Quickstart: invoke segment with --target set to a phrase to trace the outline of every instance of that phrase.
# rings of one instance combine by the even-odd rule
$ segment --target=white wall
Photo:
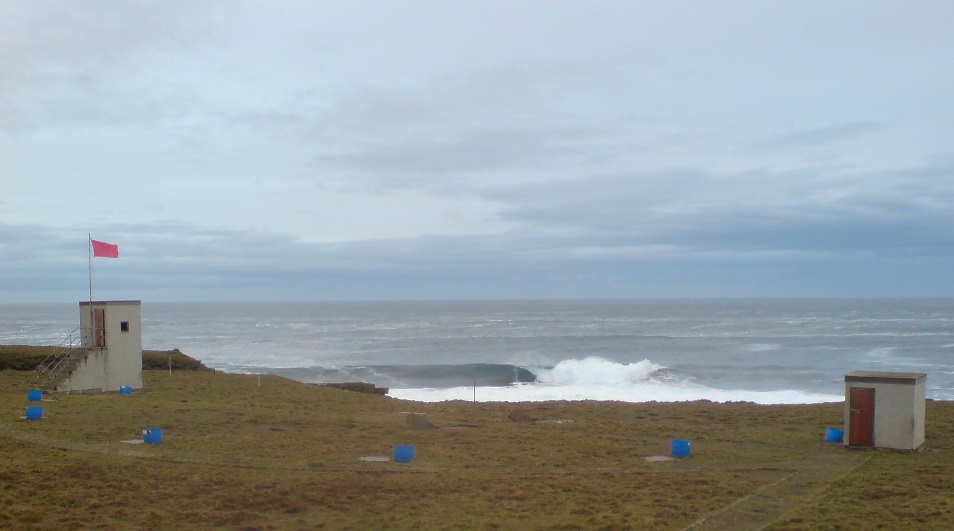
[[[141,305],[137,303],[111,303],[106,306],[106,325],[107,329],[105,369],[103,391],[118,391],[120,387],[127,386],[137,389],[142,389],[142,352],[141,329]],[[129,327],[127,332],[121,331],[121,322],[127,322]]]
[[[87,351],[87,356],[85,362],[82,360],[77,360],[79,365],[68,380],[58,386],[58,390],[64,392],[88,390],[94,389],[98,390],[102,388],[103,375],[105,370],[105,351],[97,349],[92,349]]]
[[[850,388],[875,388],[874,435],[874,447],[904,449],[910,450],[918,448],[925,440],[924,432],[926,392],[926,378],[921,378],[912,383],[911,375],[904,372],[898,383],[882,381],[890,378],[891,373],[870,373],[874,379],[881,381],[850,381],[846,381],[845,428],[845,444],[847,444],[850,431]]]
[[[907,449],[913,449],[915,424],[914,415],[914,385],[908,384],[894,384],[880,383],[876,385],[875,398],[875,419],[874,442],[876,447]]]
[[[87,362],[76,370],[68,383],[60,386],[61,390],[75,391],[96,389],[106,391],[118,391],[120,387],[127,386],[137,389],[143,388],[142,374],[141,305],[141,301],[93,301],[92,309],[105,309],[106,348],[89,348],[93,342],[91,337],[92,321],[89,302],[80,302],[80,324],[83,331],[83,343],[89,351]],[[128,331],[122,331],[122,322],[128,322]]]

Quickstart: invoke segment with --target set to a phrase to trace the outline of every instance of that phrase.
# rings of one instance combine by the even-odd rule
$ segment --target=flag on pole
[[[94,257],[113,258],[119,258],[119,252],[118,245],[95,240],[90,239]]]

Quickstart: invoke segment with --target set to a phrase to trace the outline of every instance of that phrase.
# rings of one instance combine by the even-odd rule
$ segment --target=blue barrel
[[[43,410],[42,406],[30,406],[25,408],[26,414],[26,419],[31,420],[37,420],[43,418]]]
[[[830,427],[826,429],[826,442],[839,443],[843,442],[843,430]]]
[[[409,445],[404,445],[400,446],[395,446],[394,451],[394,460],[397,462],[409,462],[413,460],[414,456],[414,447]]]
[[[671,441],[671,454],[676,457],[680,458],[684,458],[690,456],[690,441],[682,439],[675,439]]]
[[[124,387],[120,387],[119,392],[120,395],[131,395],[132,389],[130,386],[122,386]]]
[[[38,402],[42,400],[42,390],[29,390],[27,393],[27,398],[29,402]]]
[[[160,428],[147,428],[143,430],[143,440],[145,444],[158,444],[162,442],[162,432]]]

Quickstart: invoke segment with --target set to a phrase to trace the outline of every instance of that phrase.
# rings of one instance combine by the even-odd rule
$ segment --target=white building
[[[81,348],[72,352],[67,370],[61,371],[52,382],[52,390],[59,392],[104,391],[117,391],[122,387],[143,388],[142,367],[141,311],[141,301],[94,301],[79,303],[82,338]]]
[[[844,442],[847,446],[875,447],[914,450],[924,443],[925,437],[926,373],[857,371],[845,375],[845,399],[844,422],[846,436]]]

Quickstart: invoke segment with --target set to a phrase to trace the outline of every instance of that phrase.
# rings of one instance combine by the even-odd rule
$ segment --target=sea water
[[[844,400],[844,374],[857,370],[927,372],[928,398],[954,401],[954,299],[805,299],[801,300],[678,300],[206,303],[142,303],[144,349],[178,349],[218,370],[240,373],[277,374],[308,383],[362,381],[390,388],[389,396],[420,401],[463,400],[498,401],[580,400],[659,401],[707,400],[770,403],[814,403]],[[0,344],[57,344],[78,326],[78,305],[0,305]]]

